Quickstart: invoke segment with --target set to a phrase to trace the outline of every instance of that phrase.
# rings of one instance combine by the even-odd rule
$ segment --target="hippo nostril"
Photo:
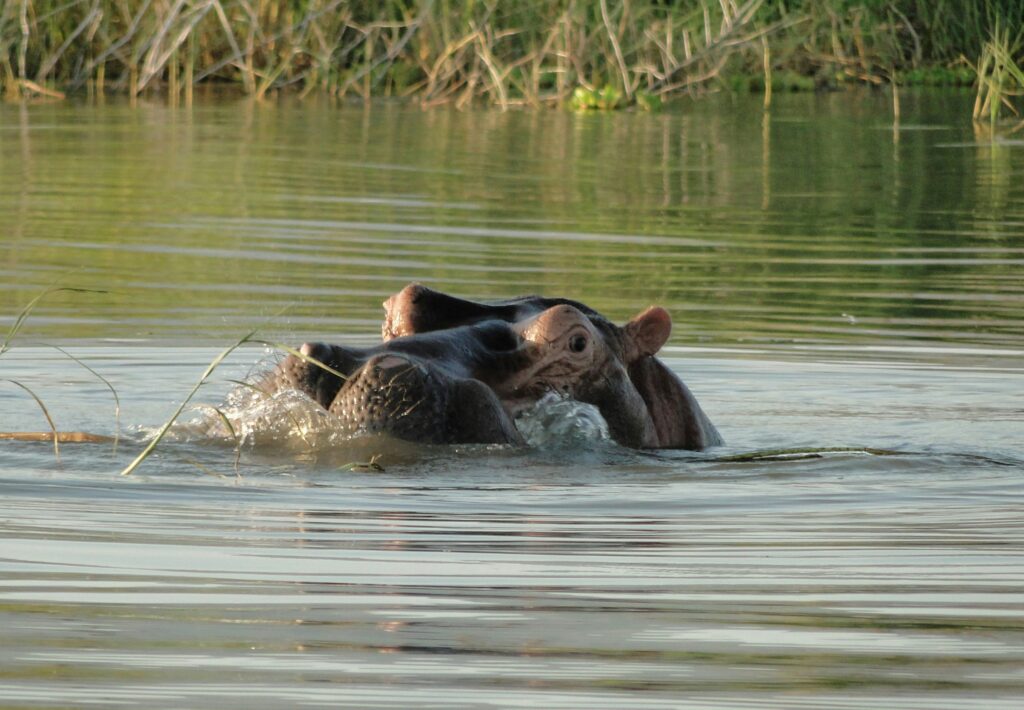
[[[570,350],[575,353],[581,353],[586,349],[587,343],[586,337],[582,335],[577,335],[572,337],[569,343]]]

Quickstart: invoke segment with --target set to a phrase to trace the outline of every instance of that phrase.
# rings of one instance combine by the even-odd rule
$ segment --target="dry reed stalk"
[[[763,36],[761,38],[763,53],[762,57],[764,76],[764,93],[763,106],[766,111],[770,109],[772,98],[772,76],[770,47],[767,41],[767,37]]]
[[[612,28],[606,0],[600,0],[599,4],[603,22],[613,49],[616,62],[622,78],[623,86],[627,99],[631,99],[633,92],[631,83],[617,34]],[[624,4],[622,17],[624,21],[628,13],[628,4]]]
[[[213,0],[214,9],[229,45],[233,53],[227,63],[237,62],[243,55],[220,0]],[[252,94],[255,89],[255,82],[252,74],[243,70],[242,75],[243,86],[247,94]],[[200,80],[206,75],[200,75]]]
[[[153,0],[144,0],[137,13],[132,17],[125,5],[120,6],[125,19],[130,18],[126,32],[90,62],[86,64],[79,76],[70,82],[70,90],[74,90],[87,80],[95,69],[100,75],[100,85],[105,77],[105,62],[112,56],[117,56],[123,64],[131,64],[133,61],[121,54],[122,48],[132,40],[138,32],[142,20],[145,16]],[[98,28],[97,32],[102,34],[102,28]]]
[[[21,33],[21,39],[19,44],[17,66],[18,64],[18,76],[23,81],[27,80],[27,54],[30,31],[28,20],[28,10],[29,0],[21,0],[20,7],[19,22]]]
[[[361,70],[347,80],[338,93],[343,96],[348,89],[356,82],[365,77],[368,79],[371,72],[383,63],[392,63],[422,24],[427,19],[427,11],[425,10],[414,20],[408,24],[404,35],[381,57],[366,64]]]
[[[795,20],[785,20],[764,27],[752,27],[754,17],[764,0],[749,0],[742,5],[723,4],[723,8],[728,8],[728,20],[724,19],[718,33],[712,34],[709,12],[705,4],[703,8],[704,46],[696,50],[691,47],[684,32],[685,58],[666,68],[663,77],[652,82],[651,87],[653,92],[660,95],[671,93],[690,86],[703,83],[717,76],[733,51],[749,47],[770,33],[796,22]],[[678,81],[672,81],[675,76],[695,66],[696,72]]]
[[[95,1],[90,11],[84,19],[77,25],[58,48],[46,59],[41,64],[36,76],[36,82],[42,84],[64,54],[78,36],[95,23],[95,20],[103,14],[99,7],[99,0]]]
[[[168,18],[161,28],[156,38],[152,41],[143,66],[143,73],[136,87],[136,93],[142,91],[156,75],[162,72],[195,28],[213,7],[212,0],[206,2],[191,9],[190,13],[182,14],[180,11],[186,0],[177,0]],[[173,37],[167,47],[161,47],[164,38],[180,14],[183,25]],[[171,73],[176,71],[172,65]]]
[[[898,82],[895,69],[891,69],[890,74],[890,82],[892,89],[893,111],[894,125],[898,125],[900,120],[901,112],[900,99],[899,95]]]
[[[477,30],[476,35],[477,54],[481,62],[485,65],[491,78],[492,89],[497,93],[499,109],[506,112],[509,104],[507,91],[505,85],[508,70],[498,71],[497,62],[492,54],[490,45],[493,40],[487,38],[483,32]],[[475,27],[475,22],[471,26]]]

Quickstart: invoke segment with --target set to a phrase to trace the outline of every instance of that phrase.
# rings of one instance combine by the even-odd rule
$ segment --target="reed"
[[[1005,107],[1015,115],[1020,116],[1012,100],[1024,94],[1024,72],[1015,60],[1020,48],[1024,28],[1019,28],[1015,34],[998,22],[991,37],[984,45],[974,68],[977,78],[977,90],[973,113],[974,120],[979,121],[987,117],[993,130],[998,121],[1001,108]]]
[[[493,0],[54,0],[8,0],[0,5],[0,88],[8,95],[62,96],[71,91],[163,92],[189,100],[195,84],[230,84],[259,99],[283,89],[369,99],[380,96],[411,96],[424,105],[488,103],[504,108],[569,102],[578,87],[595,94],[607,87],[621,94],[621,106],[637,102],[636,95],[669,97],[739,77],[769,93],[776,77],[791,74],[809,78],[812,85],[829,86],[849,81],[886,85],[897,72],[903,82],[963,81],[955,64],[964,56],[977,66],[1004,29],[1024,27],[1024,4],[1016,0],[872,0],[524,0],[516,3]],[[1011,60],[1020,65],[1020,50],[1010,42]]]
[[[9,0],[0,7],[0,80],[6,93],[59,95],[88,85],[97,91],[185,93],[186,101],[196,83],[227,83],[259,98],[284,88],[342,96],[413,96],[426,105],[482,101],[503,107],[567,102],[579,86],[595,93],[607,85],[622,94],[624,104],[632,103],[637,92],[660,97],[691,92],[728,75],[757,73],[771,82],[771,68],[815,76],[842,73],[867,82],[878,78],[875,67],[892,65],[902,69],[930,61],[949,61],[983,43],[977,37],[992,24],[977,11],[966,18],[946,3],[911,0],[866,3],[847,0],[533,0],[506,4],[491,0],[153,0]],[[1009,24],[1020,14],[1011,0],[986,0],[989,16],[1003,16]],[[928,38],[946,37],[942,46]]]

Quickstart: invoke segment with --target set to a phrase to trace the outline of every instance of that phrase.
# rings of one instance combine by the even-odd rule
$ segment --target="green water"
[[[4,106],[0,111],[0,202],[6,288],[0,296],[0,312],[11,314],[49,284],[110,290],[104,297],[50,299],[33,320],[37,333],[49,338],[180,337],[219,342],[287,310],[283,333],[306,327],[332,334],[376,330],[381,298],[413,279],[476,296],[505,296],[531,292],[569,294],[621,319],[651,302],[667,306],[679,322],[673,343],[884,343],[918,341],[1020,347],[1024,311],[1023,179],[1020,141],[974,142],[966,94],[924,94],[907,99],[902,126],[894,133],[883,95],[867,94],[785,96],[770,116],[763,115],[753,98],[708,100],[659,115],[423,111],[392,105],[338,107],[292,101],[261,105],[238,99],[184,108],[147,104]]]
[[[119,445],[63,445],[0,441],[0,707],[755,708],[1018,708],[1024,689],[1024,139],[975,134],[967,93],[909,93],[896,131],[885,94],[777,95],[769,117],[754,97],[715,96],[655,115],[423,111],[398,105],[215,99],[177,108],[154,102],[0,104],[0,334],[32,299],[53,285],[103,292],[54,292],[41,299],[0,361],[0,431],[47,429],[40,406],[11,379],[33,390],[61,429],[121,435]],[[707,453],[628,451],[603,442],[513,450],[473,447],[403,449],[387,442],[313,449],[299,438],[233,445],[204,432],[210,409],[185,412],[189,422],[130,478],[116,475],[182,400],[217,353],[257,326],[267,338],[366,343],[379,336],[382,300],[412,280],[478,299],[535,292],[578,299],[621,321],[653,303],[668,307],[676,324],[663,359],[689,384],[727,442]],[[237,350],[196,398],[221,407],[231,386],[269,356],[255,345]],[[816,458],[750,461],[751,451],[807,447],[832,450]],[[120,420],[109,388],[51,344],[58,344],[104,377],[119,394]],[[379,454],[384,471],[347,470],[345,464]]]

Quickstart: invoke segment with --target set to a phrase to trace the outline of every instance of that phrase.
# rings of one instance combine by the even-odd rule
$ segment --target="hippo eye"
[[[587,338],[582,335],[574,335],[569,342],[569,347],[572,352],[577,353],[581,353],[587,348]]]

